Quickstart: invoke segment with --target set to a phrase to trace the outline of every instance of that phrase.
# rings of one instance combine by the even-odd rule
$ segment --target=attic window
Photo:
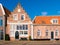
[[[16,14],[14,14],[13,17],[14,20],[18,20],[18,15]]]
[[[52,22],[54,24],[58,24],[58,19],[53,19]]]
[[[18,9],[18,12],[21,12],[21,9]]]

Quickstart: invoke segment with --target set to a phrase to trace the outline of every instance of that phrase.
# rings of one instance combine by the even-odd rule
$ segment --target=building
[[[7,18],[10,13],[10,11],[3,6],[2,5],[0,2],[0,40],[5,40],[5,34],[7,23]]]
[[[4,20],[5,22],[4,18],[5,20],[4,16],[5,14],[2,4],[0,4],[0,40],[3,40],[4,36]]]
[[[9,34],[10,38],[10,40],[16,40],[25,39],[29,39],[29,36],[31,36],[32,25],[32,21],[31,20],[27,14],[24,10],[19,3],[18,4],[14,10],[13,9],[13,13],[12,11],[10,15],[9,13],[9,17],[7,17],[7,21],[6,34]]]
[[[6,39],[5,38],[5,34],[8,34],[10,38],[10,40],[15,40],[28,39],[29,41],[29,38],[34,39],[47,39],[51,40],[60,39],[60,16],[35,16],[35,17],[32,21],[29,16],[26,12],[21,6],[19,3],[18,4],[15,9],[11,12],[6,8],[4,6],[3,7],[1,3],[0,6],[0,40]]]
[[[60,16],[36,16],[33,21],[33,33],[32,31],[33,35],[33,39],[60,39]]]

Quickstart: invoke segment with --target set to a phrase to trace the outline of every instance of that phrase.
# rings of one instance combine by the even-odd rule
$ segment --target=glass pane
[[[20,34],[23,34],[23,31],[20,31]]]
[[[3,30],[0,30],[0,40],[3,40]]]
[[[1,18],[0,20],[0,26],[4,25],[3,24],[3,20]]]
[[[24,31],[24,34],[28,34],[28,32],[26,31]]]

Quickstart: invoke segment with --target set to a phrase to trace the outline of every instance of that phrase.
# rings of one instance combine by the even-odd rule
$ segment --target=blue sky
[[[60,0],[0,0],[0,3],[2,3],[4,7],[5,7],[11,11],[13,11],[19,1],[21,5],[30,17],[32,19],[36,16],[43,16],[45,15],[42,15],[42,12],[46,12],[46,15],[45,16],[53,16],[56,15],[54,16],[60,15]]]

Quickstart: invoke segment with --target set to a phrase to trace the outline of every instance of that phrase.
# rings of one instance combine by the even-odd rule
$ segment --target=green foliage
[[[31,36],[29,36],[29,40],[31,40]]]
[[[10,38],[8,34],[5,34],[5,40],[8,41],[10,40]]]

